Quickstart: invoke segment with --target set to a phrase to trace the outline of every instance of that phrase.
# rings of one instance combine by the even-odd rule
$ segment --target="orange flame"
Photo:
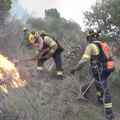
[[[0,89],[6,93],[8,93],[7,84],[9,83],[11,87],[16,88],[23,86],[27,85],[26,84],[26,80],[24,80],[20,79],[19,73],[18,73],[17,69],[16,69],[14,64],[7,59],[7,57],[4,57],[1,53],[0,56],[0,82],[3,82],[3,85],[0,85]]]

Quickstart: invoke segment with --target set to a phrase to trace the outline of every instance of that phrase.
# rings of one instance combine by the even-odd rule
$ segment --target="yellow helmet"
[[[36,31],[34,35],[32,34],[29,35],[29,39],[30,43],[34,44],[39,36],[39,33],[37,32]]]
[[[38,38],[39,36],[39,32],[35,32],[34,36],[36,37],[34,38]]]
[[[100,30],[96,29],[89,29],[86,34],[86,37],[89,37],[95,35],[99,36]]]
[[[30,43],[34,44],[35,41],[34,36],[35,35],[31,34],[30,33],[29,38]]]
[[[23,27],[23,31],[26,31],[28,29],[25,27]]]
[[[96,40],[99,36],[100,31],[101,33],[100,29],[88,29],[86,35],[87,42],[88,41],[92,41]]]

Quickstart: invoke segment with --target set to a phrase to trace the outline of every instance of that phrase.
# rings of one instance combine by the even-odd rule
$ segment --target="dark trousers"
[[[104,107],[106,111],[106,114],[112,114],[112,105],[111,98],[109,92],[107,81],[108,76],[109,78],[110,73],[104,71],[100,74],[94,75],[96,82],[95,80],[95,85],[97,92],[98,99],[100,98],[104,99],[103,100]]]
[[[57,50],[56,51],[53,55],[54,56],[52,56],[56,65],[57,72],[58,71],[62,71],[63,70],[62,67],[61,52]],[[37,63],[38,66],[43,66],[43,63],[47,60],[49,59],[40,59],[42,60],[38,60]],[[41,56],[45,56],[48,52],[44,52]]]

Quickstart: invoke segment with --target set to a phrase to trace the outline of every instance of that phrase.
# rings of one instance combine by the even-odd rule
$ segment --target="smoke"
[[[34,10],[36,14],[34,14],[38,17],[39,17],[43,18],[45,15],[44,11],[45,13],[45,9],[57,8],[57,9],[59,13],[60,1],[62,0],[18,0],[21,5],[25,8],[29,10],[28,11],[31,13],[32,11],[32,14]]]
[[[20,5],[18,0],[12,0],[11,11],[10,9],[11,19],[14,17],[20,20],[24,23],[26,23],[26,22],[30,16],[30,15],[27,10],[28,9],[25,9],[21,6],[23,5]]]
[[[11,16],[14,17],[14,16],[19,19],[22,20],[23,23],[27,23],[25,22],[29,19],[28,18],[32,16],[33,17],[38,17],[43,18],[45,15],[45,9],[57,8],[58,9],[59,4],[60,0],[50,0],[52,1],[46,0],[42,0],[44,1],[38,0],[12,0],[12,7],[10,11]]]
[[[45,16],[45,9],[47,9],[56,8],[60,14],[61,16],[62,17],[63,17],[70,20],[71,19],[72,19],[78,23],[83,24],[83,11],[89,10],[90,8],[91,3],[93,3],[97,0],[83,0],[81,3],[81,0],[18,0],[20,5],[24,8],[28,10],[27,12],[30,14],[32,14],[34,16],[42,18]]]

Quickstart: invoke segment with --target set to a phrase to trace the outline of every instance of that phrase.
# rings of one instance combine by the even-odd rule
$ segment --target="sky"
[[[82,13],[86,10],[91,10],[89,9],[91,4],[94,4],[96,0],[18,0],[21,5],[30,12],[34,12],[38,17],[44,17],[45,13],[44,15],[45,8],[46,9],[56,8],[60,14],[62,18],[63,17],[66,18],[68,20],[72,19],[80,25],[81,27],[84,26],[83,19],[83,15]]]

